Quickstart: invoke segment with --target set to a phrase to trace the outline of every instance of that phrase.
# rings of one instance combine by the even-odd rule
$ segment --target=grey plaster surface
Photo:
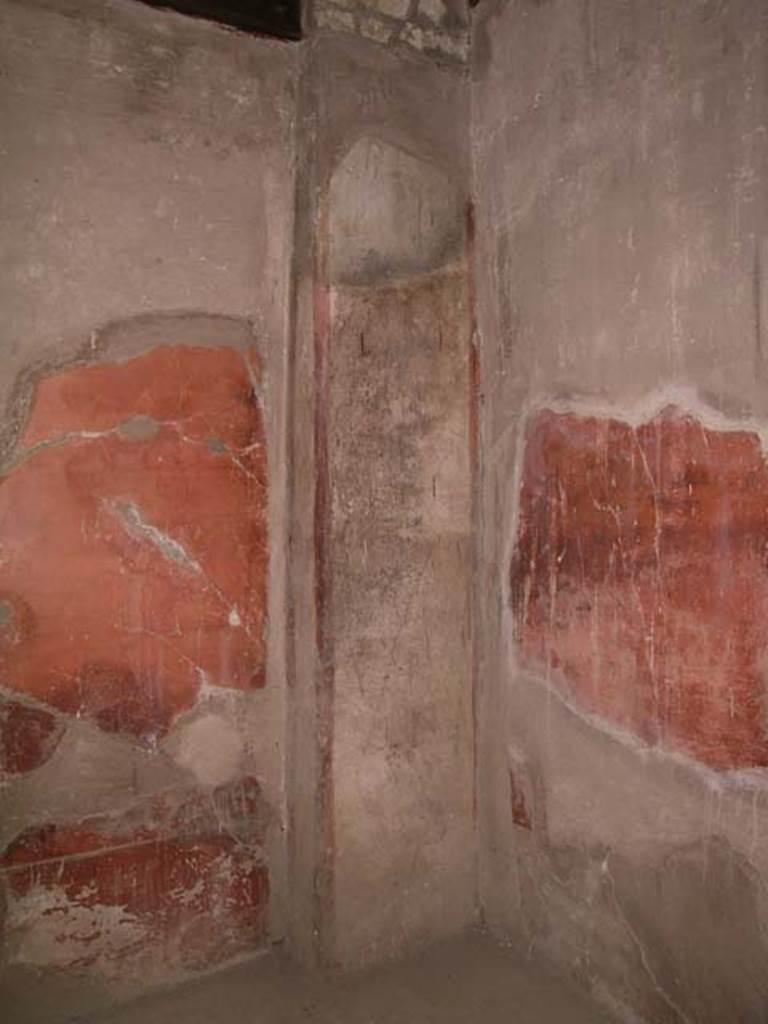
[[[768,786],[765,770],[717,772],[688,758],[653,749],[559,698],[547,680],[520,669],[506,587],[517,502],[516,474],[526,413],[554,401],[602,415],[636,416],[666,400],[722,418],[731,430],[747,422],[763,433],[768,402],[764,362],[768,51],[768,9],[764,3],[675,0],[617,3],[611,0],[492,1],[477,8],[473,51],[472,124],[477,231],[476,283],[480,334],[482,492],[480,496],[478,762],[480,889],[487,922],[498,934],[547,953],[629,1021],[701,1023],[765,1022],[768,1003],[766,861]],[[516,827],[510,812],[510,768],[531,797],[532,829]]]
[[[433,948],[417,956],[360,973],[334,976],[310,974],[275,954],[215,974],[174,990],[155,994],[119,1008],[91,1012],[74,1009],[75,989],[70,986],[26,987],[17,993],[11,988],[0,988],[7,1014],[2,1019],[8,1024],[181,1024],[332,1024],[528,1024],[607,1024],[607,1019],[582,995],[539,964],[514,957],[484,935],[471,934]],[[91,991],[92,1002],[99,998]]]

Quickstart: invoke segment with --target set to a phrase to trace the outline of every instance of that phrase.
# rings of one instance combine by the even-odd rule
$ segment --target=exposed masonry
[[[339,32],[357,34],[382,45],[402,44],[441,60],[465,63],[468,56],[469,36],[467,6],[459,0],[365,0],[315,0],[314,17],[317,27]]]

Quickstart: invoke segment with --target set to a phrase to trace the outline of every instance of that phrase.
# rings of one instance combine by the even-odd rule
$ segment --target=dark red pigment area
[[[768,473],[758,437],[750,431],[720,431],[707,428],[695,417],[672,407],[637,428],[618,420],[542,410],[529,420],[522,474],[519,521],[510,571],[512,605],[522,661],[576,698],[583,707],[631,729],[646,742],[685,752],[716,768],[768,765],[763,678],[768,637],[768,573]]]
[[[75,826],[51,825],[29,830],[15,840],[0,859],[0,878],[4,881],[11,915],[16,900],[45,889],[59,894],[55,908],[57,940],[70,958],[63,966],[86,967],[108,960],[128,961],[147,956],[193,968],[207,966],[257,946],[265,934],[269,887],[268,870],[261,860],[258,805],[260,789],[255,779],[247,778],[207,794],[191,794],[180,803],[163,796],[121,817],[94,818]],[[124,921],[138,923],[142,949],[136,949],[131,938],[121,941],[119,931],[108,937],[82,929],[80,911],[101,906],[120,908]]]
[[[510,806],[512,819],[514,824],[525,829],[531,830],[532,826],[531,818],[524,790],[518,782],[514,772],[510,769],[509,773],[510,795]]]
[[[223,834],[250,842],[261,842],[265,818],[260,786],[253,776],[245,776],[232,783],[227,783],[208,791],[163,792],[118,815],[103,815],[86,818],[75,826],[52,824],[30,828],[19,835],[0,856],[0,870],[103,850],[116,846],[165,838]]]
[[[263,685],[267,568],[267,483],[266,444],[262,414],[252,389],[251,367],[231,348],[160,347],[125,362],[73,367],[39,382],[15,465],[0,482],[0,542],[3,554],[0,600],[0,680],[70,713],[84,714],[108,731],[124,732],[148,742],[165,733],[174,717],[193,703],[202,677],[214,684],[244,689]]]
[[[46,762],[54,752],[63,734],[63,727],[53,715],[43,709],[30,707],[17,701],[0,698],[0,774],[17,774],[31,771]]]

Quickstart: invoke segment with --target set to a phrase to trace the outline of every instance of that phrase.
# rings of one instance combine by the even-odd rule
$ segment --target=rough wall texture
[[[335,759],[338,943],[343,959],[372,959],[459,929],[471,918],[472,763],[468,617],[469,507],[467,400],[467,270],[461,268],[385,287],[335,290],[332,299],[332,449],[336,722]]]
[[[288,285],[292,234],[295,53],[288,48],[133,4],[97,0],[9,3],[0,12],[4,165],[2,275],[2,475],[0,479],[0,874],[4,961],[23,966],[85,969],[121,985],[159,981],[252,951],[282,931],[284,795],[282,753],[283,710],[284,402]]]
[[[550,679],[558,679],[581,706],[631,731],[646,743],[688,755],[716,769],[768,766],[763,675],[768,637],[765,632],[766,467],[759,437],[753,432],[712,430],[695,416],[670,407],[636,427],[616,419],[539,411],[529,421],[520,481],[519,518],[510,573],[510,590],[521,663]]]
[[[246,776],[208,792],[192,791],[157,795],[139,811],[80,820],[76,825],[48,825],[23,831],[6,849],[0,861],[7,901],[6,918],[10,954],[17,963],[35,967],[98,972],[100,977],[124,983],[132,975],[144,983],[166,980],[170,969],[195,970],[208,968],[235,955],[252,952],[265,939],[268,874],[262,855],[264,821],[258,781]]]
[[[298,281],[311,322],[312,349],[299,362],[299,379],[312,368],[315,449],[305,454],[315,483],[311,540],[315,565],[313,620],[319,736],[320,865],[314,895],[322,957],[346,966],[388,956],[466,925],[474,916],[472,824],[472,729],[469,642],[470,523],[468,377],[470,326],[465,220],[468,180],[466,91],[460,75],[415,55],[398,53],[348,36],[320,35],[311,46],[306,82],[308,123],[317,129],[302,196],[309,233],[318,225]]]
[[[358,35],[377,44],[411,49],[422,53],[437,61],[452,64],[462,64],[467,62],[469,38],[468,7],[460,0],[314,0],[312,7],[312,20],[318,29]]]
[[[625,1020],[685,1022],[761,1021],[768,1001],[766,964],[768,791],[765,778],[765,591],[764,450],[768,392],[764,370],[768,12],[751,2],[518,2],[480,6],[473,45],[473,131],[478,222],[477,290],[481,345],[481,569],[478,579],[480,647],[479,767],[481,899],[493,930],[553,959],[576,975]]]
[[[0,13],[4,163],[1,271],[4,418],[0,488],[0,868],[4,960],[25,966],[87,969],[118,982],[160,980],[246,952],[286,932],[300,953],[349,966],[391,954],[467,925],[476,914],[471,677],[478,677],[477,812],[481,902],[493,930],[564,965],[627,1021],[763,1022],[768,998],[765,660],[766,216],[767,11],[749,0],[486,0],[477,13],[472,57],[480,435],[479,552],[471,623],[474,378],[465,56],[466,12],[453,2],[317,3],[317,35],[295,50],[114,0],[6,1]]]
[[[465,224],[469,176],[465,57],[466,15],[456,4],[378,5],[388,41],[324,31],[294,50],[118,0],[9,1],[2,9],[3,116],[8,188],[3,193],[4,402],[0,496],[0,770],[3,956],[10,965],[83,969],[125,986],[202,968],[286,935],[298,955],[351,964],[386,956],[466,925],[475,916],[469,634],[470,520],[469,346],[472,323]],[[351,24],[370,37],[372,12],[359,9]]]

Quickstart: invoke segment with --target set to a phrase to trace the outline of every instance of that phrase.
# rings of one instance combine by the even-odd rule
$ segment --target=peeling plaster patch
[[[342,10],[332,6],[326,5],[317,8],[315,15],[316,20],[319,27],[340,31],[355,32],[355,21],[354,17],[350,12]]]
[[[121,436],[129,440],[141,441],[145,441],[155,437],[160,428],[160,424],[151,416],[137,415],[127,420],[120,425],[118,429]]]
[[[22,831],[49,822],[53,813],[62,822],[81,820],[84,810],[95,815],[135,803],[138,794],[154,794],[183,789],[189,786],[189,776],[157,747],[137,744],[133,738],[105,732],[89,719],[66,719],[59,715],[62,724],[67,720],[67,727],[50,758],[30,773],[13,777],[0,797],[0,851]]]
[[[347,33],[356,33],[381,45],[404,46],[438,59],[443,63],[466,62],[469,48],[469,32],[466,4],[458,0],[423,0],[419,3],[413,3],[409,0],[317,0],[314,6],[314,19],[319,27]]]
[[[181,544],[150,523],[145,521],[139,508],[133,502],[112,502],[106,501],[106,505],[121,521],[131,536],[154,545],[161,554],[173,562],[197,574],[202,574],[202,569],[198,562],[190,556]]]
[[[360,20],[360,31],[363,36],[376,42],[384,44],[391,38],[392,32],[392,28],[377,18],[367,17],[363,16]]]
[[[94,971],[113,978],[141,977],[143,981],[165,977],[170,969],[194,970],[215,964],[237,953],[254,949],[264,934],[264,913],[268,889],[266,872],[257,853],[249,850],[230,837],[140,842],[104,850],[88,856],[25,866],[7,873],[8,908],[6,926],[11,937],[11,960],[44,966]]]
[[[436,25],[440,24],[445,17],[447,12],[443,0],[419,0],[419,12],[423,14],[429,21]]]
[[[0,856],[0,879],[7,909],[6,920],[11,960],[43,966],[96,972],[113,979],[159,980],[176,971],[188,971],[210,966],[236,954],[253,951],[264,937],[270,884],[260,842],[270,816],[255,778],[246,776],[214,789],[158,794],[120,814],[90,818],[72,826],[51,824],[31,828],[17,836]]]
[[[468,49],[468,42],[466,38],[453,36],[445,32],[430,28],[423,28],[417,25],[407,24],[404,29],[402,36],[403,40],[418,50],[436,51],[465,61]]]
[[[229,450],[222,440],[216,437],[211,437],[206,439],[206,444],[211,452],[215,454],[228,454]]]
[[[411,0],[365,0],[364,5],[365,6],[380,13],[398,19],[406,18],[410,6]]]
[[[98,904],[90,906],[70,899],[62,886],[34,890],[14,901],[6,925],[6,937],[9,963],[18,963],[40,968],[81,969],[90,965],[97,954],[105,976],[125,972],[124,959],[129,950],[144,951],[144,969],[151,969],[153,956],[146,956],[153,948],[150,940],[151,928],[123,907]]]
[[[191,772],[202,785],[215,786],[231,780],[237,775],[243,753],[243,741],[237,729],[227,719],[215,714],[205,714],[188,724],[180,723],[169,744],[172,756],[176,763]]]

